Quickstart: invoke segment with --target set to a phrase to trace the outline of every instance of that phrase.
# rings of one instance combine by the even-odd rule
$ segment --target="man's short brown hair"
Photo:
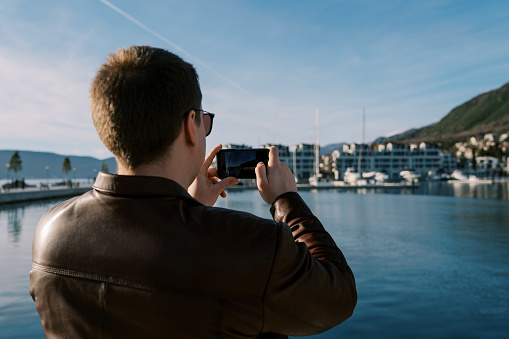
[[[99,69],[92,83],[90,93],[90,103],[93,122],[102,141],[124,167],[134,168],[143,163],[151,162],[161,156],[175,140],[181,131],[183,116],[192,108],[200,108],[202,96],[196,71],[193,66],[174,54],[162,49],[145,46],[133,46],[109,55],[106,62]]]

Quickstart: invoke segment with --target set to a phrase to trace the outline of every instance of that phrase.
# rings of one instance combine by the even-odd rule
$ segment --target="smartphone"
[[[218,152],[216,156],[217,158],[217,164],[218,176],[219,178],[234,177],[238,179],[256,179],[255,168],[259,162],[263,162],[267,167],[269,154],[269,149],[225,149]]]

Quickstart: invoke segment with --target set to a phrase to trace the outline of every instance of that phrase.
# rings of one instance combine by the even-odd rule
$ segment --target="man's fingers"
[[[279,151],[277,147],[276,146],[272,146],[270,147],[269,148],[269,158],[268,165],[269,167],[273,167],[274,165],[279,163]]]
[[[205,158],[204,165],[203,163],[202,169],[203,169],[207,170],[212,164],[214,158],[218,152],[222,149],[222,146],[223,145],[219,144],[211,150],[207,156]]]
[[[262,162],[260,162],[255,169],[256,178],[258,186],[259,189],[262,186],[260,185],[264,185],[268,184],[267,173],[265,164]]]
[[[207,175],[209,178],[212,177],[216,177],[218,176],[218,172],[216,168],[210,167],[207,170]]]

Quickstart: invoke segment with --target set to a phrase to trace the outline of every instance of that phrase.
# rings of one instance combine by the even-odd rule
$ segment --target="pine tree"
[[[15,175],[15,179],[17,182],[17,173],[22,170],[22,161],[18,151],[15,151],[11,157],[7,168],[9,172],[10,170],[14,171]]]
[[[71,163],[69,158],[67,157],[63,160],[62,171],[65,175],[65,179],[66,183],[68,179],[68,172],[70,172],[72,168],[71,167]]]
[[[103,160],[101,168],[101,171],[105,173],[109,173],[109,171],[108,164]]]

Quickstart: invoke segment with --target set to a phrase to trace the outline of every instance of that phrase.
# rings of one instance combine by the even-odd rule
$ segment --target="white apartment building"
[[[237,144],[228,144],[223,146],[224,149],[250,149],[253,147],[242,144],[243,145]]]
[[[334,175],[336,180],[342,179],[347,169],[352,169],[356,171],[365,172],[377,171],[387,173],[391,179],[396,179],[401,171],[406,170],[413,170],[425,177],[429,171],[436,172],[441,169],[450,173],[458,167],[455,161],[454,156],[445,154],[440,151],[439,147],[424,143],[417,145],[409,145],[388,143],[387,145],[380,144],[373,147],[366,145],[352,144],[343,146],[343,150],[337,150],[332,153],[332,162]]]
[[[315,144],[304,144],[302,143],[298,145],[295,145],[292,150],[292,164],[290,167],[298,181],[299,182],[308,182],[309,178],[313,176],[315,171]]]
[[[480,156],[476,158],[476,172],[475,174],[479,177],[492,177],[498,175],[499,169],[503,169],[503,164],[497,158],[488,156]]]
[[[441,158],[441,169],[443,169],[445,173],[452,173],[453,171],[458,169],[458,161],[454,154],[450,153],[446,153],[440,152]]]

